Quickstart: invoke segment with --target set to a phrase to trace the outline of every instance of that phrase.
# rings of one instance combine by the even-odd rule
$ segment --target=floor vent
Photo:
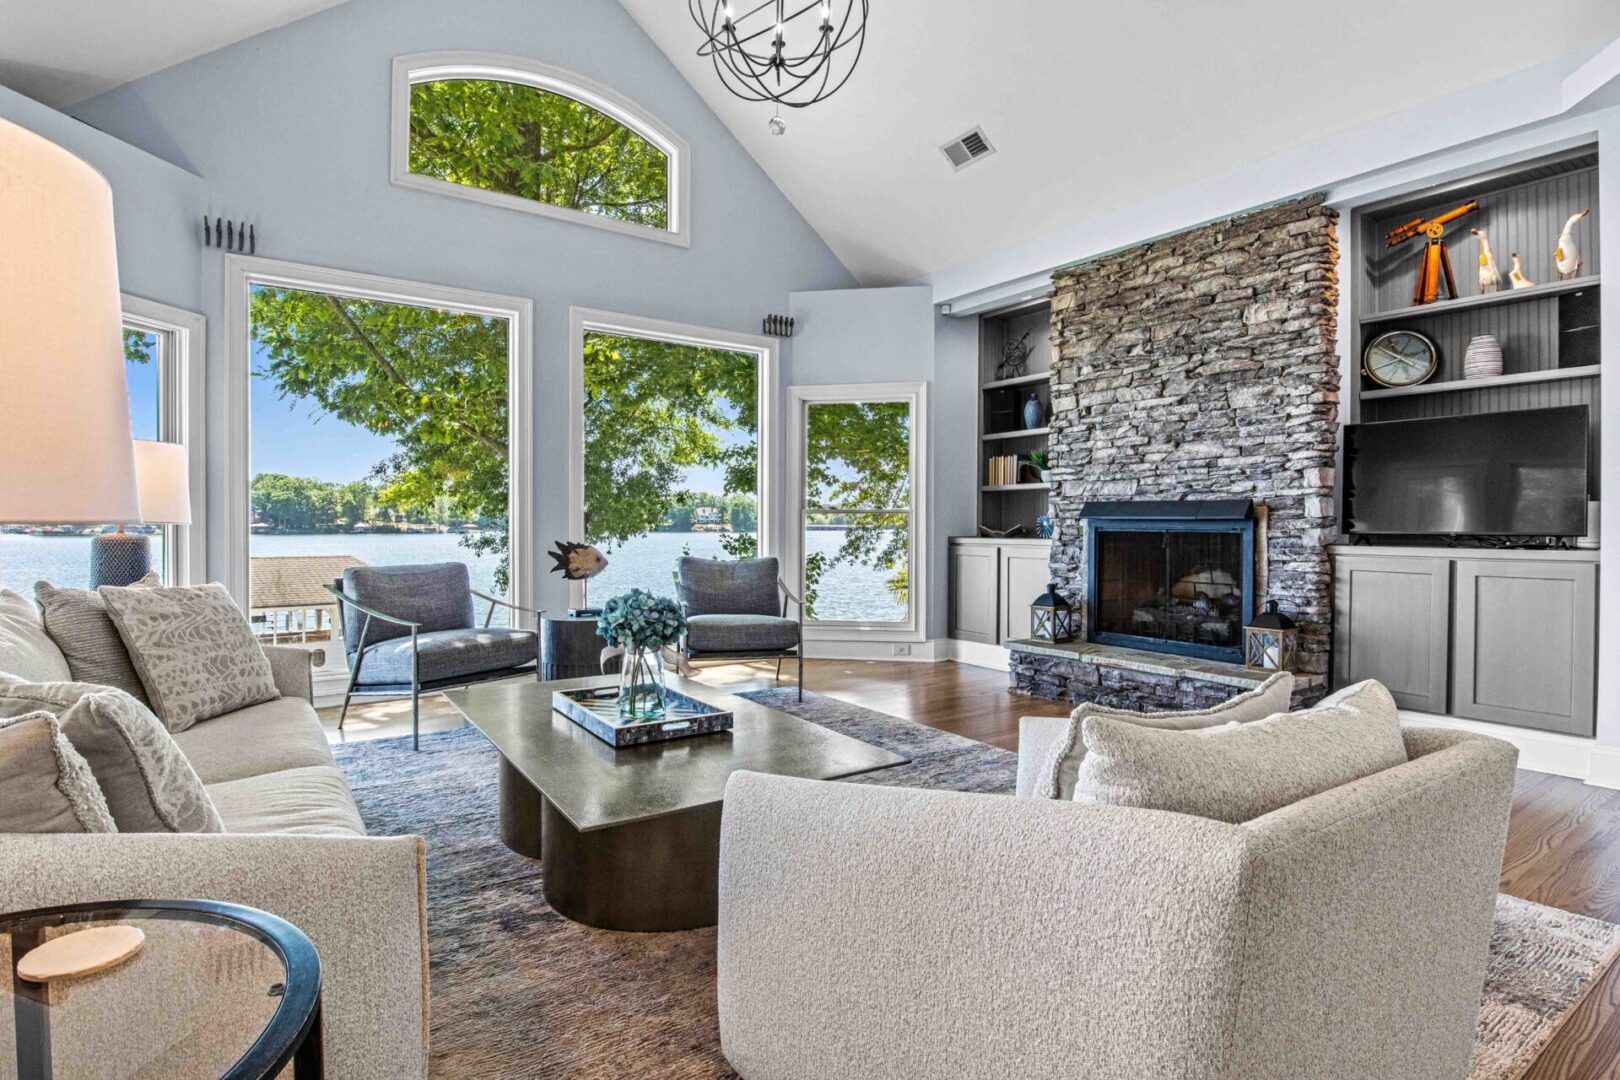
[[[994,153],[994,149],[981,129],[976,127],[941,147],[942,151],[955,169],[959,170],[977,160]]]

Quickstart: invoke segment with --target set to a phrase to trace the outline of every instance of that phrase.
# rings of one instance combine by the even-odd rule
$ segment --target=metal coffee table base
[[[541,858],[544,895],[553,908],[571,920],[602,929],[645,932],[686,930],[714,925],[717,920],[721,802],[581,832],[503,756],[500,763],[500,835],[509,848],[523,855]]]

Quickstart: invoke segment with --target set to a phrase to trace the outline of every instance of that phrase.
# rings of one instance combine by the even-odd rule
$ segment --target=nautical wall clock
[[[1363,358],[1363,371],[1370,379],[1384,387],[1395,388],[1414,386],[1431,378],[1438,367],[1438,350],[1433,340],[1418,332],[1406,330],[1393,330],[1377,335],[1365,346]]]

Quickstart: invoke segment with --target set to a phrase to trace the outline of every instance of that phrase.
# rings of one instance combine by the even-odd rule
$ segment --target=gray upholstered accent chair
[[[1186,814],[1043,799],[814,781],[748,772],[733,773],[725,792],[719,881],[718,1008],[723,1052],[746,1080],[951,1080],[1011,1077],[1131,1078],[1138,1080],[1464,1079],[1470,1069],[1514,780],[1516,749],[1502,741],[1459,731],[1406,728],[1406,762],[1236,825]]]
[[[340,731],[351,699],[357,695],[411,696],[413,747],[419,748],[419,694],[539,671],[539,639],[537,631],[490,626],[496,607],[529,611],[471,588],[467,566],[453,563],[346,568],[342,578],[326,588],[338,598],[339,619],[350,676],[339,724]],[[475,623],[475,599],[491,604],[481,627]]]
[[[773,557],[742,560],[724,560],[686,556],[680,559],[675,578],[678,598],[688,621],[687,630],[677,648],[685,661],[776,659],[776,677],[780,678],[782,659],[793,658],[797,661],[798,697],[803,696],[803,603],[781,579],[778,560]],[[789,603],[795,606],[796,617],[788,617]]]

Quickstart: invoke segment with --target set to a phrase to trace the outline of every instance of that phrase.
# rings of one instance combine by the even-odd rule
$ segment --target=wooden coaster
[[[124,925],[91,928],[57,937],[29,951],[17,962],[17,973],[24,980],[41,983],[63,978],[81,976],[110,968],[132,957],[144,946],[144,932],[137,927]]]

